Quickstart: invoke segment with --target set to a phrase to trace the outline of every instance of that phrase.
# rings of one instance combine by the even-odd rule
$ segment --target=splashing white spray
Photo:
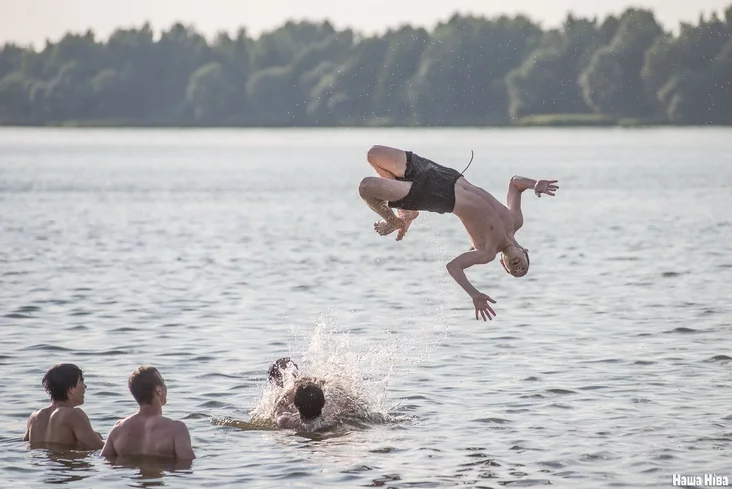
[[[314,329],[308,331],[292,326],[293,339],[289,346],[289,355],[299,366],[300,375],[325,380],[325,385],[335,385],[361,406],[361,418],[365,421],[388,421],[394,418],[389,414],[400,402],[388,400],[387,389],[390,380],[396,376],[405,376],[410,370],[430,357],[435,349],[444,339],[448,333],[446,311],[449,303],[449,294],[441,294],[429,301],[429,307],[410,317],[392,316],[389,324],[382,324],[383,332],[374,344],[372,335],[359,334],[359,327],[350,332],[339,325],[349,322],[344,318],[340,322],[331,315],[322,315],[315,323]],[[282,389],[267,383],[255,406],[250,412],[251,422],[263,426],[273,426],[275,405]],[[438,288],[442,289],[450,285],[444,275],[445,252],[434,229],[428,227],[432,252],[428,251],[428,260],[440,275]],[[286,379],[285,388],[292,386],[292,379]],[[328,400],[328,388],[325,392]]]

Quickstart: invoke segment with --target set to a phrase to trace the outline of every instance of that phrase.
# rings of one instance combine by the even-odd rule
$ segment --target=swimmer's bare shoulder
[[[176,458],[181,459],[192,460],[196,458],[192,448],[190,433],[185,423],[179,420],[169,420],[174,439],[174,449]]]
[[[97,450],[104,447],[104,441],[101,435],[93,430],[89,416],[81,409],[76,407],[74,408],[60,408],[51,416],[62,414],[64,422],[68,424],[72,431],[75,438],[80,444],[89,449]]]
[[[34,424],[42,411],[48,408],[43,408],[33,412],[28,418],[26,427],[26,431],[24,435],[23,441],[30,441],[30,435],[31,429]]]
[[[108,435],[104,445],[102,449],[101,456],[106,457],[116,457],[118,454],[114,448],[114,444],[117,437],[122,429],[124,424],[131,416],[120,420],[116,422]]]

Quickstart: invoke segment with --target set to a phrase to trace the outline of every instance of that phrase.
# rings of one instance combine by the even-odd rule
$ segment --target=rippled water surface
[[[732,324],[732,131],[728,129],[444,130],[103,130],[1,129],[0,136],[0,470],[4,487],[33,487],[62,482],[78,487],[395,487],[671,487],[672,473],[732,475]],[[372,173],[364,158],[369,145],[378,143],[405,148],[462,171],[474,149],[476,157],[466,176],[503,199],[512,174],[560,180],[557,198],[524,196],[525,225],[517,237],[531,251],[532,269],[525,279],[513,279],[496,263],[467,270],[477,288],[497,299],[495,321],[475,322],[470,300],[448,276],[443,265],[470,245],[455,216],[423,213],[402,243],[374,234],[375,216],[357,196],[358,181]],[[48,402],[39,382],[47,368],[58,362],[74,362],[84,369],[88,387],[84,408],[96,430],[107,435],[115,420],[136,410],[125,379],[139,364],[157,365],[169,384],[167,415],[187,422],[198,457],[190,467],[150,463],[108,463],[96,453],[31,450],[21,441],[28,414]],[[221,420],[248,421],[264,390],[268,363],[289,353],[305,371],[322,375],[341,373],[357,380],[379,421],[316,435],[222,425]]]

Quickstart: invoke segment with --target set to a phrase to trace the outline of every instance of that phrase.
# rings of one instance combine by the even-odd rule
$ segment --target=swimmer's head
[[[303,421],[311,421],[317,418],[321,414],[325,401],[325,397],[321,388],[314,383],[309,382],[299,386],[295,392],[294,403],[298,410]]]
[[[85,384],[82,370],[78,366],[71,364],[58,364],[49,369],[44,376],[42,380],[42,385],[53,401],[58,402],[65,402],[70,401],[75,405],[80,405],[84,403]]]
[[[514,277],[523,277],[528,271],[530,263],[528,250],[516,245],[510,245],[502,251],[500,260],[505,270]]]
[[[128,386],[130,391],[134,398],[140,406],[147,404],[159,404],[163,407],[167,402],[167,388],[164,380],[159,372],[155,367],[149,366],[141,366],[132,373],[128,380]]]
[[[288,357],[283,357],[274,362],[270,367],[268,372],[269,376],[269,382],[278,386],[279,387],[283,387],[284,383],[284,376],[289,375],[295,378],[298,377],[298,365]]]

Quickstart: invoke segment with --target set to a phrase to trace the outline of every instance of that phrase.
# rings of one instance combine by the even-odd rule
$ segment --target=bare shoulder
[[[78,408],[59,408],[54,414],[61,416],[66,420],[73,421],[77,421],[86,422],[90,421],[87,415],[82,409],[77,407]]]
[[[88,417],[84,410],[78,407],[74,408],[66,408],[64,409],[69,409],[69,413],[71,416],[75,416],[81,418],[88,419]]]
[[[120,419],[116,421],[110,433],[118,430],[124,428],[126,424],[128,424],[134,417],[134,415],[130,415],[130,416]]]
[[[26,440],[28,440],[30,430],[32,426],[36,424],[37,421],[42,414],[45,408],[42,408],[31,413],[28,418],[26,425],[26,434],[24,438]]]
[[[164,427],[166,429],[177,431],[183,430],[187,431],[187,427],[185,423],[180,420],[175,420],[170,418],[164,417],[159,418],[158,422],[160,427]]]
[[[176,436],[183,436],[188,437],[190,436],[189,431],[187,425],[183,421],[179,420],[170,420],[169,427],[172,433]]]
[[[58,407],[54,408],[47,408],[42,411],[39,415],[47,415],[50,419],[66,421],[79,419],[81,418],[80,414],[86,417],[85,413],[79,409],[72,408],[68,407]]]
[[[82,409],[78,408],[59,408],[54,414],[54,416],[58,416],[59,419],[66,423],[70,423],[74,425],[90,425],[90,421],[86,413]]]
[[[116,421],[112,428],[110,432],[110,434],[116,431],[117,431],[124,426],[125,422],[130,418],[128,417],[129,418],[118,419],[120,420]]]
[[[42,408],[33,412],[29,415],[28,422],[29,424],[32,423],[40,416],[43,411],[47,409],[48,408]]]

